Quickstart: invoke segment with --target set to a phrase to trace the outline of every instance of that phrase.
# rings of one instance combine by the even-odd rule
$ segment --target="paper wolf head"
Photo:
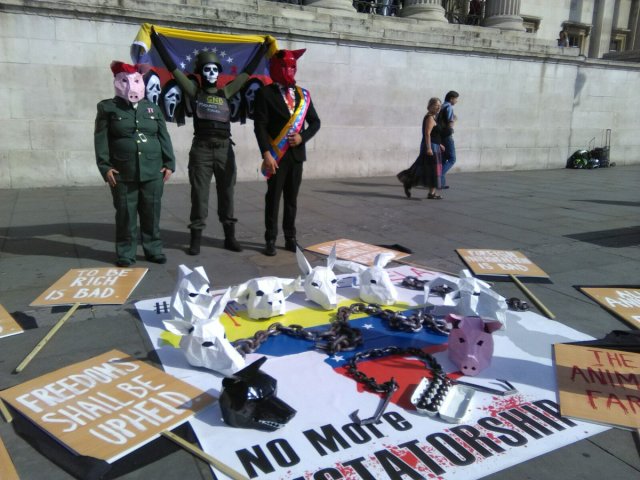
[[[283,426],[294,417],[297,411],[277,397],[277,380],[265,373],[259,370],[261,365],[266,361],[266,357],[262,357],[232,376],[225,378],[222,383],[223,389],[220,399],[220,405],[224,422],[231,426],[242,428],[250,428],[267,431],[275,431]]]
[[[226,339],[225,330],[219,319],[228,303],[230,295],[230,289],[226,290],[218,300],[209,293],[208,279],[202,267],[198,267],[192,271],[187,267],[181,264],[178,284],[172,298],[171,310],[174,318],[163,322],[169,333],[180,337],[178,346],[184,353],[187,361],[193,366],[207,368],[225,375],[232,374],[245,366],[245,360]],[[161,337],[175,344],[165,335]]]
[[[297,247],[296,254],[298,264],[304,276],[304,290],[308,299],[318,304],[325,310],[334,310],[337,306],[337,278],[333,271],[333,267],[336,260],[336,248],[334,245],[327,259],[327,266],[316,266],[312,268],[301,250]]]
[[[286,313],[286,304],[285,300],[293,293],[300,284],[300,279],[283,279],[276,277],[262,277],[255,278],[233,288],[231,294],[231,298],[240,304],[246,305],[249,317],[255,319],[262,319],[280,315]]]

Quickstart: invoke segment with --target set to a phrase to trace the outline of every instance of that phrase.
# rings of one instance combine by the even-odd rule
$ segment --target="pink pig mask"
[[[115,95],[134,104],[145,98],[146,89],[143,77],[136,66],[117,61],[111,62],[111,69],[114,75],[114,83]]]
[[[448,346],[449,358],[460,370],[464,375],[475,376],[490,365],[494,347],[492,333],[502,327],[501,321],[484,321],[481,317],[471,316],[461,317],[457,315],[448,315],[447,319],[453,326],[449,336]]]

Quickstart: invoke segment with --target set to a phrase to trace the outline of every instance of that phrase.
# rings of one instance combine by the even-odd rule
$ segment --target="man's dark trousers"
[[[208,205],[211,180],[215,177],[217,197],[217,211],[220,222],[224,225],[237,223],[237,219],[233,218],[234,204],[234,189],[236,181],[236,167],[235,156],[229,138],[216,138],[200,139],[195,137],[189,155],[189,179],[191,187],[191,208],[189,229],[202,230],[206,227],[206,220],[208,216]]]
[[[115,187],[111,188],[114,206],[116,210],[116,254],[119,259],[127,259],[135,262],[138,237],[138,228],[137,223],[139,215],[142,245],[146,258],[162,254],[162,243],[160,237],[159,223],[161,211],[161,201],[164,183],[162,175],[159,175],[157,179],[143,182],[130,182],[118,181]]]
[[[291,155],[287,153],[283,157],[275,174],[270,177],[267,182],[268,188],[265,197],[265,239],[267,242],[276,240],[278,232],[278,217],[280,198],[284,197],[283,222],[283,231],[285,238],[296,238],[296,232],[295,224],[297,209],[297,198],[302,179],[303,169],[303,163],[295,161]]]

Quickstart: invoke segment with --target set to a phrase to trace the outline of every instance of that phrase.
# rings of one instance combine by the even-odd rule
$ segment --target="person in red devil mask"
[[[278,232],[278,218],[280,198],[284,196],[284,206],[282,227],[285,238],[285,250],[296,252],[296,231],[295,222],[297,210],[297,198],[302,178],[303,163],[306,159],[306,151],[305,144],[319,131],[321,123],[313,105],[308,91],[296,85],[297,60],[306,50],[301,50],[280,50],[274,54],[270,61],[270,75],[273,83],[262,87],[256,95],[254,110],[254,130],[262,156],[262,170],[267,179],[267,192],[265,198],[265,255],[272,256],[276,255],[275,244]]]

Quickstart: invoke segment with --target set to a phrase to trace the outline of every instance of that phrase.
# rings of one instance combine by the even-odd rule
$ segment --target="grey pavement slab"
[[[393,177],[303,181],[298,208],[298,240],[302,247],[342,237],[380,245],[400,244],[414,251],[407,261],[456,274],[464,266],[455,248],[481,248],[519,250],[550,275],[551,283],[532,283],[527,285],[560,322],[599,338],[612,330],[630,328],[575,289],[576,285],[640,284],[640,165],[588,171],[560,170],[466,173],[449,174],[450,189],[443,192],[444,201],[426,200],[426,190],[415,188],[411,199],[405,198],[400,184]],[[283,250],[283,238],[279,239],[277,257],[262,256],[264,181],[238,183],[236,190],[237,237],[246,249],[238,254],[222,249],[222,229],[216,220],[215,194],[210,204],[211,215],[200,257],[187,256],[189,199],[189,185],[168,183],[163,200],[162,234],[169,263],[165,265],[148,264],[140,251],[137,266],[150,269],[125,305],[82,307],[18,376],[11,372],[65,312],[65,307],[47,308],[28,306],[41,293],[71,268],[111,266],[113,259],[114,215],[107,187],[0,190],[0,303],[27,328],[25,333],[0,340],[0,390],[114,348],[154,362],[153,350],[132,304],[137,300],[171,295],[178,265],[204,265],[216,289],[262,275],[295,276],[299,271],[294,255]],[[486,477],[493,480],[548,479],[640,478],[640,457],[631,432],[613,429]],[[0,423],[0,434],[22,479],[68,479],[73,477],[38,453],[6,423]],[[128,479],[212,479],[206,464],[179,450],[120,477]],[[524,295],[510,281],[496,281],[493,288],[506,297]],[[310,254],[313,263],[322,260]]]

